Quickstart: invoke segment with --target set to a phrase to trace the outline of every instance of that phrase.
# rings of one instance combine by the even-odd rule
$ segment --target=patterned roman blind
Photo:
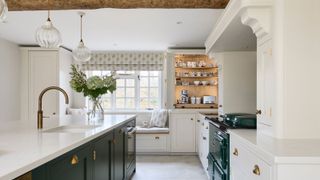
[[[119,70],[124,71],[159,71],[163,70],[165,55],[163,52],[93,52],[91,60],[87,62],[82,65],[82,70],[106,70],[115,71]]]

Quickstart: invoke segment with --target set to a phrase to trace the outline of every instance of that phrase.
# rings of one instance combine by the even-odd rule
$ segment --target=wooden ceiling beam
[[[49,0],[50,6],[48,4],[48,0],[6,0],[8,5],[9,11],[40,10],[46,10],[50,7],[50,9],[57,10],[80,9],[88,9],[111,8],[125,9],[142,8],[165,8],[169,9],[178,8],[199,8],[218,9],[225,8],[229,1],[230,0]]]

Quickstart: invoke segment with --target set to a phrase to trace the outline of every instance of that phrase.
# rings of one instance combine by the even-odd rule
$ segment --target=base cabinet
[[[172,114],[171,113],[170,118],[171,138],[171,151],[174,152],[178,152],[195,153],[196,151],[196,139],[195,141],[196,135],[196,115],[194,114]]]
[[[113,144],[113,137],[114,139],[113,133],[110,133],[99,139],[94,142],[93,145],[92,157],[93,161],[93,179],[96,180],[112,179],[113,175],[113,162],[112,164],[113,158],[113,154],[112,149],[114,145]]]
[[[135,170],[135,163],[131,163],[131,166],[127,168],[126,163],[126,157],[125,152],[129,152],[124,148],[127,148],[126,144],[126,132],[127,124],[135,124],[135,120],[132,121],[106,134],[101,136],[90,142],[75,149],[37,168],[32,171],[32,180],[124,180],[129,179],[128,174],[132,175]],[[135,154],[131,156],[135,156]]]
[[[125,141],[126,133],[125,135],[126,127],[120,127],[116,129],[115,128],[114,134],[115,138],[114,145],[114,160],[113,158],[114,166],[114,179],[117,180],[121,180],[125,179],[125,157]]]
[[[68,154],[55,160],[54,160],[47,165],[47,178],[45,179],[52,180],[66,179],[71,180],[92,180],[92,176],[93,170],[91,167],[93,166],[93,161],[91,155],[91,148],[90,146],[86,146],[79,149],[78,150]]]

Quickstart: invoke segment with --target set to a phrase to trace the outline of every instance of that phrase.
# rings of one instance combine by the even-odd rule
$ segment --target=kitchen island
[[[127,126],[128,123],[135,124],[136,115],[106,115],[104,121],[88,121],[86,117],[82,116],[72,116],[70,115],[56,120],[57,124],[48,126],[41,130],[36,129],[36,122],[31,125],[25,122],[19,121],[2,124],[0,128],[0,180],[14,179],[26,173],[31,172],[37,168],[39,169],[36,174],[41,174],[47,177],[44,169],[49,169],[46,164],[50,165],[50,161],[56,161],[62,156],[68,155],[68,153],[73,152],[80,148],[80,151],[85,147],[91,152],[96,153],[95,145],[98,147],[100,144],[93,144],[104,137],[109,138],[108,142],[113,144],[110,149],[119,151],[120,148],[123,152],[124,151],[126,139],[123,137],[129,132],[126,132]],[[70,159],[70,163],[73,165],[83,163],[81,156],[75,153]],[[116,137],[119,136],[119,141],[123,140],[121,147],[117,147]],[[119,154],[114,153],[120,158],[125,159],[125,153]],[[95,159],[96,154],[90,155],[90,159]],[[90,164],[84,164],[88,170]],[[93,170],[88,173],[93,175],[94,170]],[[32,175],[33,179],[38,179],[33,177],[40,175]],[[44,121],[45,125],[51,123]],[[118,133],[122,133],[122,136],[116,135]],[[113,158],[111,162],[117,162]]]

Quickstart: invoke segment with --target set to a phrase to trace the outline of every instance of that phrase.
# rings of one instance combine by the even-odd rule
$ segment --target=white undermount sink
[[[42,132],[49,133],[84,133],[86,132],[94,129],[100,127],[99,125],[66,125],[64,126],[60,126],[58,127],[45,130]]]

